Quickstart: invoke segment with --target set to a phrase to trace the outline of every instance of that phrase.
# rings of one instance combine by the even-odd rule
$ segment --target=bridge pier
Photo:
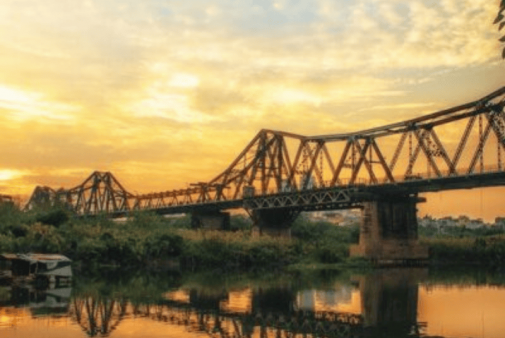
[[[360,236],[358,245],[351,246],[350,251],[350,256],[360,256],[369,259],[378,264],[402,264],[411,261],[420,261],[428,259],[428,248],[418,243],[417,222],[417,213],[416,204],[426,200],[410,195],[389,195],[385,196],[381,196],[374,201],[364,202],[360,227]]]
[[[253,210],[250,214],[254,223],[259,229],[260,235],[269,235],[273,237],[284,237],[291,238],[291,226],[293,222],[300,213],[300,211],[286,208],[287,209],[265,209]]]
[[[192,228],[203,228],[213,230],[228,230],[230,227],[230,214],[225,212],[215,211],[209,211],[205,212],[193,212],[191,215],[191,224]]]

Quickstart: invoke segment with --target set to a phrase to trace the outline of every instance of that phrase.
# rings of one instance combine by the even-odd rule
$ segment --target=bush
[[[250,231],[252,228],[252,222],[250,218],[243,215],[235,215],[230,218],[230,230],[233,231]]]
[[[77,244],[69,254],[70,258],[88,263],[92,263],[103,262],[107,251],[107,248],[104,242],[95,240],[94,238],[82,238]]]
[[[141,211],[134,213],[132,217],[125,222],[125,227],[136,229],[156,229],[160,227],[165,224],[163,217],[152,212]]]
[[[17,238],[22,237],[26,237],[29,232],[29,227],[23,224],[15,226],[14,225],[11,229],[11,232],[13,236]]]
[[[57,228],[61,225],[67,222],[70,218],[67,212],[62,209],[54,209],[36,216],[36,221],[42,223],[42,224],[51,225]]]
[[[15,240],[12,238],[8,236],[0,234],[0,253],[5,253],[14,252],[15,244]]]
[[[31,215],[20,210],[15,204],[9,203],[0,203],[0,234],[7,234],[11,232],[14,228],[19,226],[23,224],[29,224],[33,223]]]
[[[250,236],[249,232],[239,231],[233,233],[217,231],[205,231],[186,230],[180,232],[184,240],[184,246],[181,255],[182,263],[187,266],[192,267],[198,266],[203,267],[236,268],[240,267],[244,268],[253,266],[258,267],[268,267],[276,265],[281,265],[293,262],[296,256],[297,249],[298,245],[296,241],[286,239],[272,238],[265,236],[256,238]]]
[[[500,267],[505,261],[505,237],[501,236],[485,237],[472,238],[468,237],[460,238],[447,238],[425,239],[422,241],[430,247],[430,257],[432,261],[442,263],[450,262],[464,264],[477,264]]]
[[[26,240],[23,246],[22,251],[29,251],[47,253],[60,253],[64,246],[65,242],[64,238],[58,233],[56,228],[52,226],[39,223],[35,223],[35,224],[31,226],[27,235],[25,238]]]
[[[170,233],[162,233],[156,232],[147,238],[144,245],[145,249],[144,256],[151,257],[163,258],[170,257],[178,257],[181,253],[183,249],[183,241],[182,237],[176,234]]]
[[[308,242],[318,242],[324,240],[330,240],[336,243],[345,243],[349,244],[358,242],[359,238],[359,225],[342,226],[323,221],[315,222],[310,222],[302,217],[296,220],[291,229],[292,236]]]
[[[348,246],[341,244],[335,243],[331,243],[327,241],[319,244],[316,248],[315,254],[318,260],[323,263],[339,263],[345,260],[349,255],[349,251]]]

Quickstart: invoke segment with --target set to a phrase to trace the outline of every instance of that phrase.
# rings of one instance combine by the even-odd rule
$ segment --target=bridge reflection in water
[[[183,326],[188,332],[201,333],[214,337],[345,337],[427,337],[424,333],[426,325],[417,322],[418,282],[427,272],[422,269],[401,269],[375,272],[365,276],[356,276],[352,279],[359,289],[361,301],[361,313],[353,313],[319,309],[313,302],[300,302],[303,289],[288,284],[286,287],[254,287],[247,292],[247,304],[241,304],[241,310],[228,307],[229,295],[228,291],[206,292],[196,288],[173,293],[179,297],[172,297],[170,293],[163,298],[151,301],[132,301],[122,298],[74,296],[70,303],[69,312],[72,319],[81,326],[88,336],[109,336],[125,319],[134,318],[165,322],[169,325]]]

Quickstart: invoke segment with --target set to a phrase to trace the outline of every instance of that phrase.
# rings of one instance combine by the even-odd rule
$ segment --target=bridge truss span
[[[111,173],[95,172],[82,184],[72,189],[55,191],[49,188],[37,188],[28,205],[32,206],[41,201],[54,199],[62,201],[78,214],[83,215],[102,213],[121,215],[136,210],[151,210],[161,213],[189,212],[198,209],[221,210],[229,208],[266,209],[279,208],[295,208],[301,210],[313,210],[354,207],[374,194],[387,193],[416,194],[420,192],[501,185],[505,184],[505,86],[476,101],[401,122],[356,132],[316,136],[304,136],[287,132],[264,129],[257,133],[249,143],[224,171],[209,181],[194,183],[187,188],[147,194],[133,194],[127,191]]]

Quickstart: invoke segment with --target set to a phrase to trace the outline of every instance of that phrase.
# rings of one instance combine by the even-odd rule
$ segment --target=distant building
[[[428,215],[418,219],[418,225],[422,227],[435,227],[439,229],[439,231],[443,232],[443,228],[448,227],[462,227],[470,229],[476,229],[487,225],[482,218],[475,219],[471,219],[465,215],[461,215],[456,218],[449,216],[438,219],[435,219]]]
[[[335,211],[326,211],[308,212],[307,216],[310,220],[317,221],[323,221],[331,223],[337,225],[345,226],[354,224],[360,221],[361,211],[359,210],[349,209],[351,210],[342,210],[337,212]]]

